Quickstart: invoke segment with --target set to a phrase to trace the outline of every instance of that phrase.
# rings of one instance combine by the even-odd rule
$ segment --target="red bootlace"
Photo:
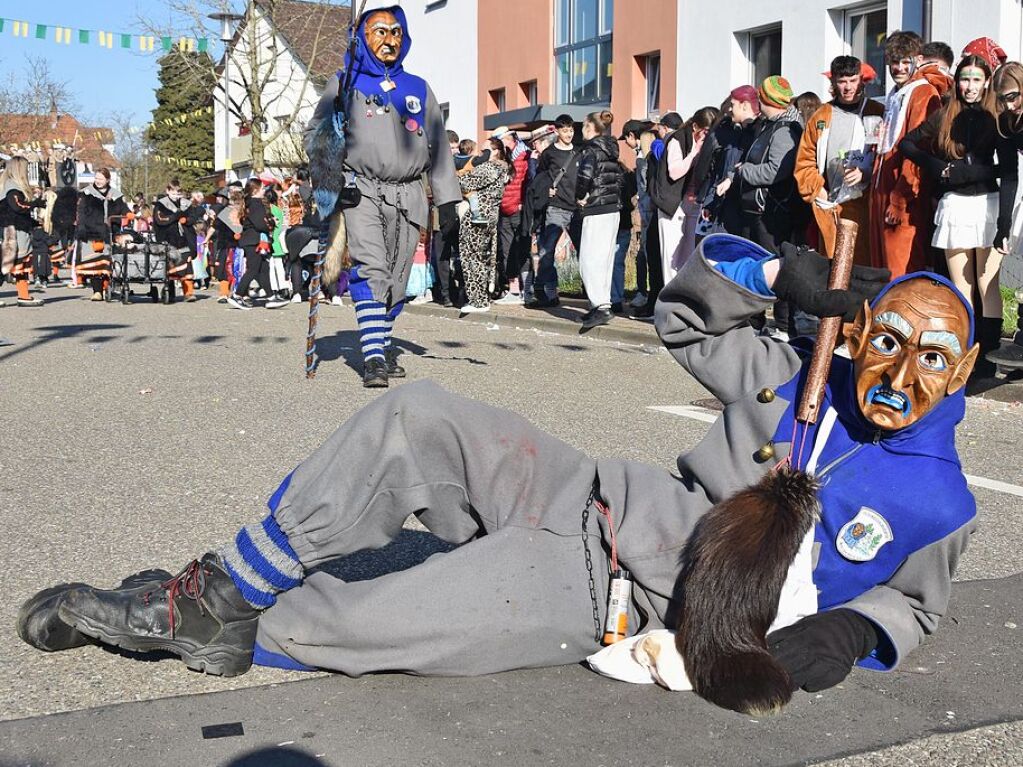
[[[200,598],[205,591],[206,575],[212,573],[198,560],[192,560],[180,574],[161,584],[161,588],[165,590],[167,594],[171,639],[175,636],[174,602],[176,597],[181,594],[197,603],[201,615],[205,614]]]

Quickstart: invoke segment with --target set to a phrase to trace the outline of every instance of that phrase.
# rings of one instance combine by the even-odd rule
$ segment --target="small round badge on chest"
[[[417,120],[413,118],[407,118],[404,124],[405,129],[411,133],[419,130],[419,124]]]

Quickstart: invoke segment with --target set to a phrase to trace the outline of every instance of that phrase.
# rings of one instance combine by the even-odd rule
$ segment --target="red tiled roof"
[[[293,51],[315,80],[324,80],[337,71],[342,65],[347,42],[347,33],[352,11],[350,7],[298,0],[279,0],[274,5],[273,15],[271,20]]]
[[[84,126],[73,116],[65,114],[30,115],[0,114],[0,148],[8,152],[15,146],[36,148],[36,144],[44,150],[49,150],[54,143],[75,147],[77,158],[95,167],[119,168],[122,164],[102,145],[115,143],[112,128]]]

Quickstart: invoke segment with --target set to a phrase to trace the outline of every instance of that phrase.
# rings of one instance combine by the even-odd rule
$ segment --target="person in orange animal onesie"
[[[919,125],[941,105],[941,92],[936,85],[947,87],[947,76],[936,67],[920,67],[922,40],[916,33],[899,31],[891,34],[885,42],[885,54],[890,76],[895,84],[887,99],[873,176],[870,200],[870,240],[872,265],[890,269],[893,279],[907,273],[923,269],[927,262],[927,243],[930,237],[932,205],[923,185],[919,169],[899,151],[898,144],[905,135]]]

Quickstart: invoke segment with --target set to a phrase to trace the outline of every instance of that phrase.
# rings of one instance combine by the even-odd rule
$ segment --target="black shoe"
[[[400,353],[398,349],[392,346],[385,351],[386,370],[388,378],[405,378],[406,372],[402,366],[398,364],[398,358]]]
[[[69,591],[57,609],[60,619],[82,633],[106,644],[137,652],[166,651],[176,655],[191,669],[215,675],[232,676],[244,673],[251,665],[257,625],[260,612],[245,601],[217,555],[208,553],[191,563],[178,575],[156,586],[149,585],[123,590],[105,591],[89,588],[80,588]]]
[[[634,317],[647,318],[654,316],[654,312],[655,302],[648,302],[644,305],[636,310],[633,315]]]
[[[594,315],[598,308],[594,307],[591,308],[582,315],[581,315],[579,319],[583,323],[587,322]]]
[[[598,326],[608,324],[611,320],[613,316],[610,309],[606,307],[595,309],[582,323],[582,330],[588,330]]]
[[[556,307],[560,305],[560,301],[558,295],[551,298],[543,296],[525,304],[525,307],[531,309],[542,309]]]
[[[626,314],[622,303],[620,302],[610,304],[610,310],[613,314],[617,315],[621,315]]]
[[[1000,348],[993,351],[986,356],[988,360],[997,365],[1010,370],[1014,370],[1023,369],[1023,339],[1018,332],[1016,337],[1020,337],[1020,341],[1008,342],[1001,344]]]
[[[54,586],[40,591],[24,603],[19,612],[17,622],[17,633],[22,640],[39,650],[53,652],[79,647],[90,643],[90,639],[61,620],[57,614],[59,605],[67,593],[77,588],[90,588],[87,584],[76,582]],[[125,578],[117,588],[127,589],[149,584],[156,585],[171,578],[172,574],[164,570],[154,569],[143,571]]]
[[[365,362],[363,374],[363,384],[364,388],[386,388],[388,384],[387,364],[385,360],[375,357]]]

